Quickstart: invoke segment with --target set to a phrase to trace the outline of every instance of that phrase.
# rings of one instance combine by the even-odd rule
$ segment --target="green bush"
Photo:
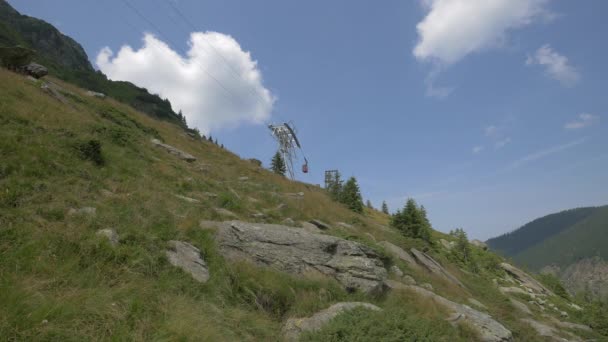
[[[79,152],[82,159],[91,161],[97,165],[101,166],[105,164],[105,160],[102,154],[101,147],[101,142],[93,139],[88,141],[79,143],[76,148]]]

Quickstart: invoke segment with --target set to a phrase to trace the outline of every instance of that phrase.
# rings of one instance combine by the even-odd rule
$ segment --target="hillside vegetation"
[[[405,340],[466,341],[479,339],[479,331],[466,322],[449,324],[450,310],[432,292],[402,285],[404,278],[395,271],[388,275],[398,289],[377,294],[348,291],[332,278],[316,275],[293,275],[247,262],[228,261],[218,250],[215,230],[201,229],[201,221],[239,218],[243,221],[277,223],[290,219],[295,227],[304,227],[307,220],[316,219],[328,222],[329,228],[321,233],[365,245],[380,255],[386,268],[399,270],[465,310],[459,303],[483,303],[481,309],[510,330],[515,341],[541,340],[533,328],[516,313],[508,296],[499,286],[514,286],[513,280],[498,266],[502,259],[478,247],[469,247],[465,260],[438,241],[453,238],[432,230],[428,241],[407,236],[389,226],[389,216],[366,207],[361,215],[332,200],[324,190],[306,183],[292,182],[212,144],[185,134],[180,126],[153,119],[115,100],[87,97],[84,90],[47,76],[57,92],[45,91],[43,84],[0,68],[0,303],[0,336],[13,340],[163,340],[264,341],[281,340],[283,325],[287,318],[309,316],[338,302],[364,301],[381,307],[381,312],[355,310],[339,317],[321,330],[301,335],[304,341],[401,341]],[[197,248],[209,267],[210,280],[202,284],[168,262],[165,252],[169,240],[187,241]],[[386,249],[385,240],[405,250],[416,248],[425,251],[445,268],[438,273],[410,264]],[[569,313],[571,320],[593,324],[584,314],[571,308],[564,298],[549,297],[557,312]],[[189,163],[151,144],[151,138],[161,140],[194,156],[196,161]],[[121,237],[115,246],[97,232],[110,227]],[[596,332],[559,330],[558,336],[600,337]],[[530,306],[530,318],[551,324],[538,306]]]
[[[535,220],[514,231],[487,241],[490,247],[500,253],[511,258],[518,263],[538,271],[545,266],[554,265],[565,267],[580,260],[593,257],[608,258],[608,206],[599,207],[581,208],[568,210],[546,216]]]

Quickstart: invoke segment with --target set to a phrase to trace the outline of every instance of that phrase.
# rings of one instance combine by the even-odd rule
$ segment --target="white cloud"
[[[263,86],[261,73],[249,52],[243,51],[238,42],[230,36],[215,32],[194,32],[190,34],[189,49],[186,56],[182,56],[151,34],[144,34],[143,47],[135,51],[129,46],[123,46],[115,57],[108,47],[101,50],[96,60],[98,66],[110,79],[128,81],[143,87],[170,100],[175,111],[181,110],[186,117],[189,125],[197,128],[205,134],[213,130],[235,127],[242,123],[260,124],[269,118],[276,98]],[[209,43],[213,44],[215,50],[210,47]]]
[[[507,169],[515,169],[528,163],[544,158],[548,156],[568,149],[584,143],[587,139],[582,139],[574,141],[564,144],[555,146],[542,150],[536,152],[528,155],[522,158],[511,163]]]
[[[538,49],[533,56],[527,56],[526,65],[540,65],[544,67],[547,75],[558,81],[565,86],[573,86],[578,83],[581,77],[578,71],[574,67],[569,64],[568,58],[553,50],[547,43]]]
[[[497,135],[498,133],[498,127],[494,125],[491,125],[484,127],[484,132],[485,136],[489,137],[493,137]]]
[[[511,142],[511,138],[509,137],[502,139],[495,142],[495,149],[499,149],[502,148]]]
[[[482,152],[484,148],[483,146],[477,146],[473,147],[472,151],[474,154],[478,154]]]
[[[578,119],[574,121],[565,124],[564,128],[569,129],[579,129],[590,126],[599,121],[599,116],[586,113],[582,113],[578,115]]]
[[[501,45],[505,38],[508,31],[530,24],[534,19],[543,17],[547,12],[543,7],[549,0],[422,0],[423,6],[428,10],[428,14],[417,26],[419,40],[413,51],[414,56],[419,60],[430,60],[446,65],[454,63],[471,53],[492,47]]]

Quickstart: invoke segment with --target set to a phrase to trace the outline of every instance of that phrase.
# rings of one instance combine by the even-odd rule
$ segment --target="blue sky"
[[[435,228],[444,231],[462,226],[473,238],[485,239],[516,228],[536,217],[571,207],[608,204],[608,145],[607,114],[608,46],[604,37],[608,24],[604,18],[608,3],[601,0],[578,2],[563,0],[496,0],[497,9],[480,0],[381,1],[269,1],[260,1],[126,0],[154,25],[150,25],[122,1],[13,0],[9,2],[20,12],[46,20],[82,44],[94,65],[103,48],[109,48],[102,69],[113,78],[124,78],[144,85],[188,109],[187,118],[220,139],[228,148],[245,158],[255,157],[267,163],[276,149],[265,125],[271,122],[294,121],[310,165],[311,173],[297,177],[304,182],[322,183],[325,169],[340,169],[344,176],[357,176],[365,198],[377,206],[385,199],[392,210],[402,206],[409,195],[425,205]],[[186,68],[187,54],[196,52],[197,43],[188,44],[193,28],[183,22],[167,1],[172,1],[200,31],[220,33],[201,35],[201,46],[213,40],[220,54],[209,53]],[[144,53],[144,32],[157,36],[147,49],[162,46],[158,55]],[[230,90],[222,93],[211,77],[216,78]],[[234,61],[237,75],[224,64]],[[125,44],[132,48],[131,54],[119,51]],[[188,80],[189,72],[196,73],[198,80]]]

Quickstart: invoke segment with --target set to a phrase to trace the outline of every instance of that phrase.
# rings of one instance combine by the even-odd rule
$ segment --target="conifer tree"
[[[208,138],[208,141],[212,143],[213,143],[213,139],[211,135],[211,133]]]
[[[284,176],[286,171],[286,166],[283,158],[280,153],[280,152],[277,151],[273,157],[271,161],[271,170],[275,173]]]
[[[381,210],[383,213],[388,215],[389,214],[389,210],[386,202],[384,200],[382,203]]]
[[[367,200],[366,203],[366,207],[370,209],[373,209],[373,206],[370,200]]]
[[[359,213],[363,213],[363,202],[359,187],[355,178],[356,177],[350,177],[346,183],[345,183],[340,195],[340,202],[346,205],[350,209],[355,212]]]
[[[401,231],[402,234],[409,237],[422,239],[428,242],[431,242],[431,227],[427,217],[426,216],[426,210],[422,207],[418,207],[414,199],[409,198],[406,203],[403,209],[396,212],[391,219],[391,226]]]
[[[343,182],[341,179],[341,175],[339,171],[338,171],[328,185],[327,191],[328,191],[331,198],[336,201],[340,201],[341,194],[343,186]]]
[[[458,228],[453,231],[449,234],[456,238],[456,243],[453,249],[453,251],[458,257],[462,261],[467,265],[471,260],[471,250],[466,232],[462,228]]]

